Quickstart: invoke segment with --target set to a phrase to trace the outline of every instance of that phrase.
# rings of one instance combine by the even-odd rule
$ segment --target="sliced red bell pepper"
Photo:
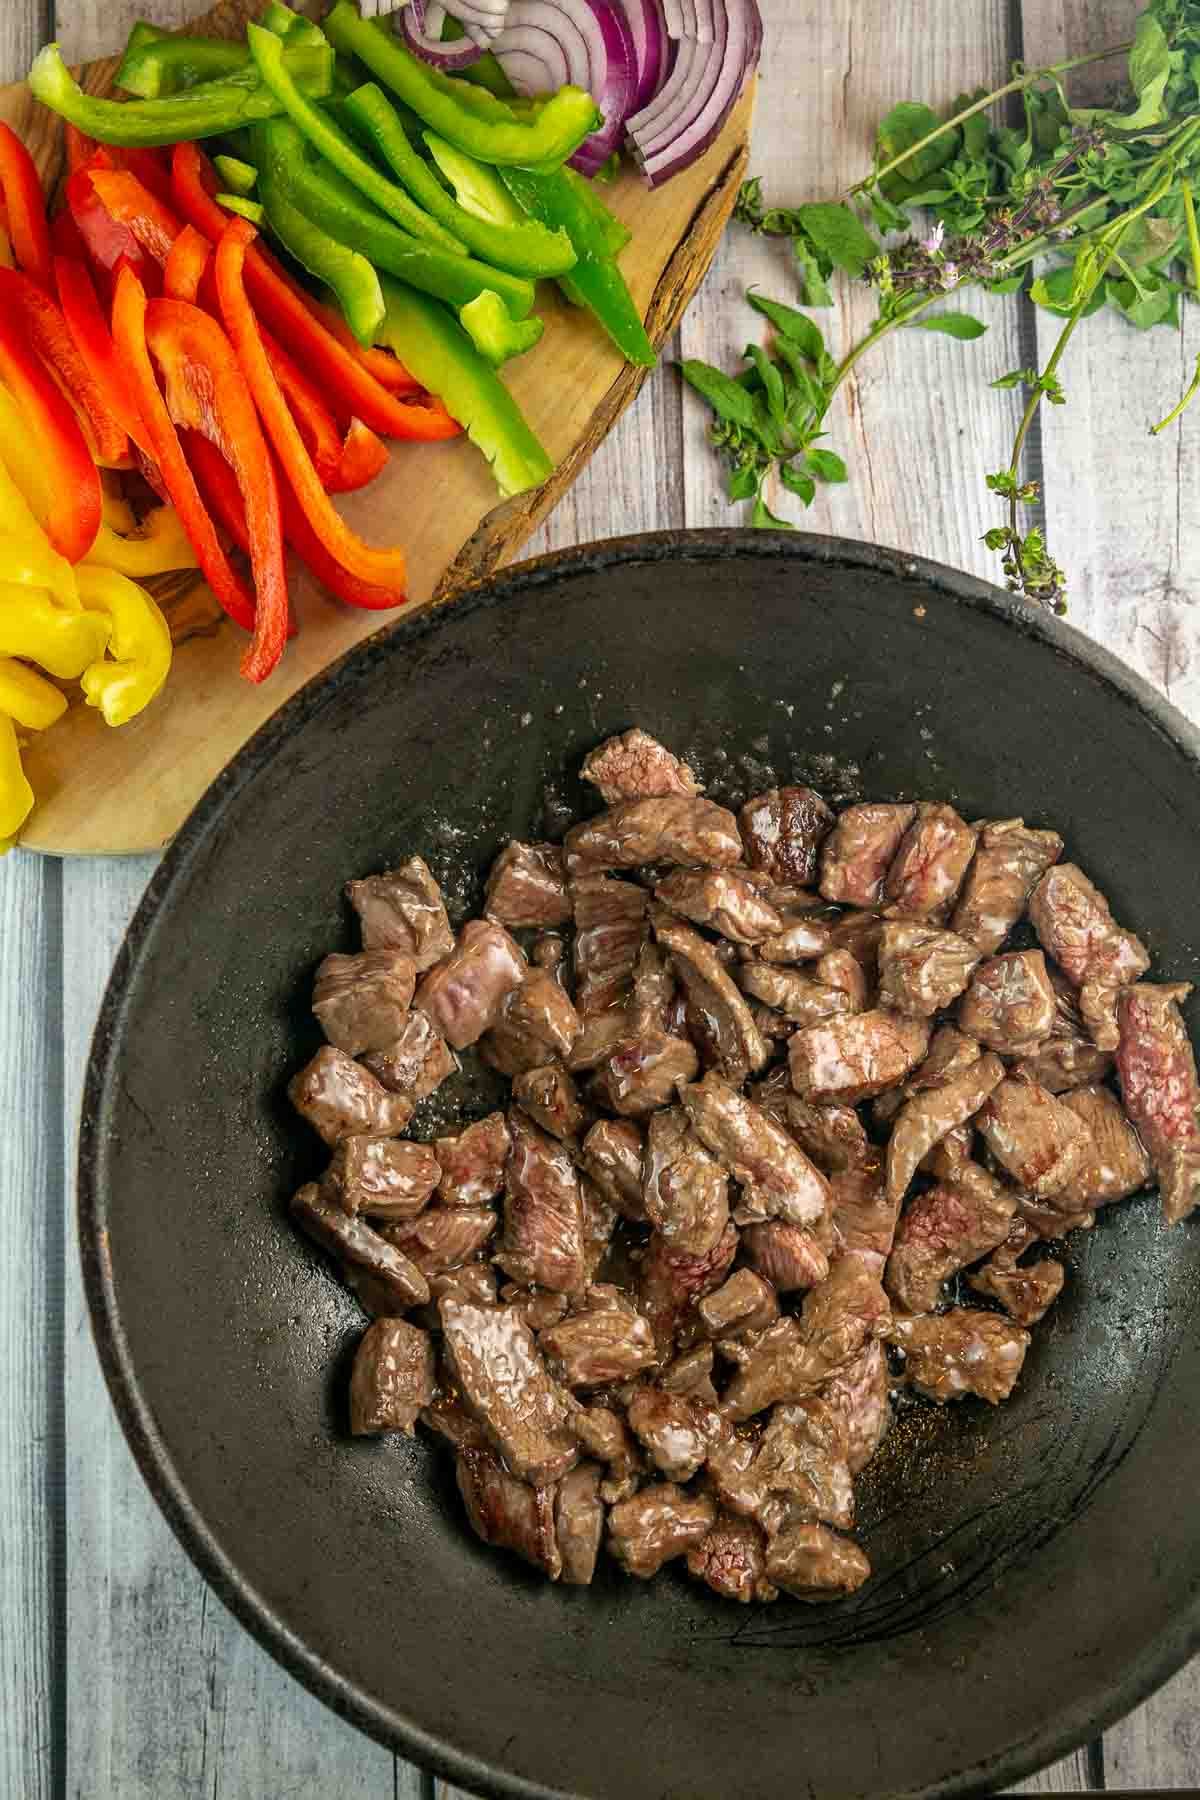
[[[136,275],[148,296],[157,294],[161,287],[160,268],[127,227],[115,220],[94,189],[91,176],[95,170],[112,170],[112,158],[102,145],[94,157],[69,176],[65,189],[67,205],[86,248],[88,257],[104,286],[104,299],[110,298],[118,266],[124,261]]]
[[[110,464],[126,461],[129,453],[126,427],[112,408],[102,385],[97,382],[86,359],[82,355],[58,305],[38,283],[21,271],[0,269],[0,307],[22,322],[27,337],[70,400],[76,406],[92,436],[98,461]]]
[[[44,528],[54,548],[72,563],[80,561],[92,547],[100,527],[102,503],[100,476],[75,413],[36,352],[15,309],[0,304],[0,380],[8,387],[31,433],[30,453],[48,474],[49,508]]]
[[[247,248],[258,234],[246,218],[233,217],[226,226],[216,250],[216,279],[223,320],[276,454],[308,522],[329,553],[364,582],[401,591],[406,585],[404,553],[398,546],[378,549],[367,544],[342,519],[329,500],[270,366],[258,323],[247,296],[243,273]]]
[[[90,264],[89,252],[69,207],[64,201],[52,220],[50,227],[52,251],[55,256],[61,256],[76,260],[86,265]]]
[[[163,206],[169,209],[172,204],[169,160],[163,150],[156,148],[122,146],[109,149],[117,167],[135,175]]]
[[[163,295],[196,304],[202,278],[211,258],[212,246],[203,235],[189,225],[183,227],[170,249],[164,266],[163,281]]]
[[[271,367],[323,486],[329,491],[341,462],[343,446],[337,423],[320,390],[272,334],[259,328]],[[214,309],[217,317],[221,317],[219,303]]]
[[[0,185],[7,217],[7,231],[19,268],[49,292],[52,277],[49,227],[43,190],[36,166],[27,148],[8,125],[0,122]]]
[[[381,471],[388,461],[388,451],[381,439],[358,419],[353,419],[343,442],[338,462],[331,478],[323,483],[329,493],[353,491],[368,485]]]
[[[323,586],[349,606],[369,610],[391,610],[405,603],[407,595],[362,582],[348,572],[328,551],[312,530],[281,468],[275,463],[286,541]],[[185,434],[185,449],[208,505],[226,531],[243,550],[249,545],[244,510],[234,474],[218,451],[197,433]]]
[[[73,174],[79,168],[92,159],[99,148],[98,142],[70,122],[64,122],[66,157],[68,174]]]
[[[77,349],[111,415],[144,454],[151,455],[150,440],[133,397],[126,371],[115,349],[109,324],[99,303],[92,277],[85,263],[75,258],[56,255],[53,260],[56,289],[65,322]]]
[[[201,499],[155,375],[146,334],[147,296],[137,276],[127,264],[118,271],[114,293],[112,321],[113,341],[133,384],[135,399],[146,426],[163,489],[176,508],[204,575],[225,612],[247,632],[255,631],[255,602],[223,551],[214,526]]]
[[[93,188],[101,203],[116,222],[130,231],[137,242],[160,266],[165,265],[171,249],[183,227],[183,223],[166,203],[159,200],[137,175],[126,169],[95,169],[90,174]]]
[[[384,348],[360,346],[341,314],[302,289],[297,288],[298,295],[305,307],[325,328],[387,391],[402,396],[421,393],[420,385],[393,354]]]

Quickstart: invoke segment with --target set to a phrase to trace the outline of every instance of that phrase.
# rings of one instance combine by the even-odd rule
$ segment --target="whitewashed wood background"
[[[0,864],[0,1791],[1,1800],[209,1800],[432,1799],[435,1783],[344,1725],[277,1668],[209,1594],[145,1491],[113,1417],[90,1339],[74,1249],[73,1167],[81,1078],[94,1017],[116,947],[153,866],[149,859],[60,861],[14,853]],[[1194,586],[1200,567],[1200,409],[1188,414],[1179,433],[1152,444],[1144,431],[1186,385],[1200,342],[1193,308],[1182,333],[1139,337],[1107,317],[1087,322],[1064,370],[1070,405],[1046,411],[1030,451],[1043,480],[1054,549],[1073,574],[1072,617],[1200,719],[1200,630]],[[962,89],[999,83],[1014,57],[1039,65],[1125,37],[1135,9],[1116,0],[762,0],[767,32],[752,166],[778,204],[834,195],[865,170],[874,121],[896,99],[947,101]],[[994,572],[979,535],[993,521],[981,474],[1006,462],[1019,399],[987,388],[989,378],[1044,357],[1052,341],[1045,321],[1011,299],[985,307],[993,328],[974,346],[914,331],[867,361],[832,418],[832,440],[853,466],[850,485],[826,492],[804,521],[810,528],[899,546],[987,575]],[[663,366],[531,548],[531,552],[644,529],[735,524],[704,437],[702,410]],[[1026,1792],[1200,1787],[1200,1661],[1098,1742],[1026,1784]],[[115,51],[137,14],[174,25],[199,8],[185,0],[0,0],[0,81],[20,78],[39,45],[56,35],[69,61]],[[680,351],[727,365],[761,326],[741,297],[748,280],[789,297],[788,251],[733,229],[682,327]],[[831,317],[836,342],[847,343],[870,311],[859,298]]]

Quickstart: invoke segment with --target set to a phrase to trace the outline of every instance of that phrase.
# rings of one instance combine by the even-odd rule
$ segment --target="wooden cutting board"
[[[145,713],[120,730],[108,729],[95,711],[75,703],[56,727],[28,739],[24,762],[38,801],[19,839],[29,849],[59,854],[144,852],[164,846],[212,780],[260,725],[302,685],[381,626],[379,615],[353,611],[327,598],[297,565],[292,568],[291,592],[301,628],[271,679],[256,689],[237,675],[243,636],[225,620],[207,586],[192,572],[153,583],[170,621],[177,649],[167,687]],[[410,599],[397,621],[486,577],[512,558],[573,481],[639,388],[647,372],[626,365],[587,313],[568,306],[552,284],[542,283],[538,305],[547,325],[536,351],[508,366],[504,377],[557,467],[544,487],[499,505],[484,461],[465,439],[426,447],[392,444],[389,466],[366,491],[344,497],[346,517],[373,542],[401,542],[407,551]],[[621,264],[656,346],[668,337],[708,268],[744,176],[755,93],[751,83],[717,140],[697,163],[655,192],[628,170],[605,192],[605,200],[633,231]],[[63,150],[61,125],[20,85],[0,88],[0,114],[29,144],[49,188],[61,174]],[[194,28],[234,37],[262,0],[222,0]],[[108,93],[117,61],[109,58],[79,73],[89,91]],[[486,694],[487,668],[480,668],[480,693]]]

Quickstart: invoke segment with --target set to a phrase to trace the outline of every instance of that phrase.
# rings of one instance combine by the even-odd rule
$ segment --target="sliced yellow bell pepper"
[[[34,795],[22,767],[14,720],[0,713],[0,855],[10,848],[15,834],[31,810],[34,803]]]
[[[74,610],[79,609],[73,567],[51,544],[0,452],[0,571],[7,582],[49,589],[65,605]]]
[[[170,571],[198,567],[197,558],[173,506],[158,506],[147,514],[140,527],[118,528],[102,522],[96,540],[88,554],[87,563],[113,570],[136,579]]]
[[[112,628],[110,620],[97,611],[69,610],[56,605],[47,590],[0,581],[0,655],[25,658],[60,679],[75,679],[102,657]]]
[[[87,616],[104,615],[111,624],[110,656],[92,663],[82,672],[81,683],[87,703],[99,709],[110,726],[120,726],[139,713],[162,688],[171,664],[172,648],[169,626],[153,598],[129,578],[119,572],[85,563],[76,568],[80,597]]]
[[[24,663],[8,658],[0,658],[0,714],[7,714],[21,727],[31,730],[44,730],[57,721],[67,709],[67,697],[54,685]]]
[[[120,478],[109,471],[101,470],[101,481],[102,520],[111,530],[123,534],[133,532],[136,528],[135,514],[121,491]]]

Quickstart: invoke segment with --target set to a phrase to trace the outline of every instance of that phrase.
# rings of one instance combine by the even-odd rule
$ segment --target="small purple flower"
[[[922,247],[928,255],[935,256],[940,252],[944,236],[944,223],[939,221],[934,228],[930,236],[922,241]]]

